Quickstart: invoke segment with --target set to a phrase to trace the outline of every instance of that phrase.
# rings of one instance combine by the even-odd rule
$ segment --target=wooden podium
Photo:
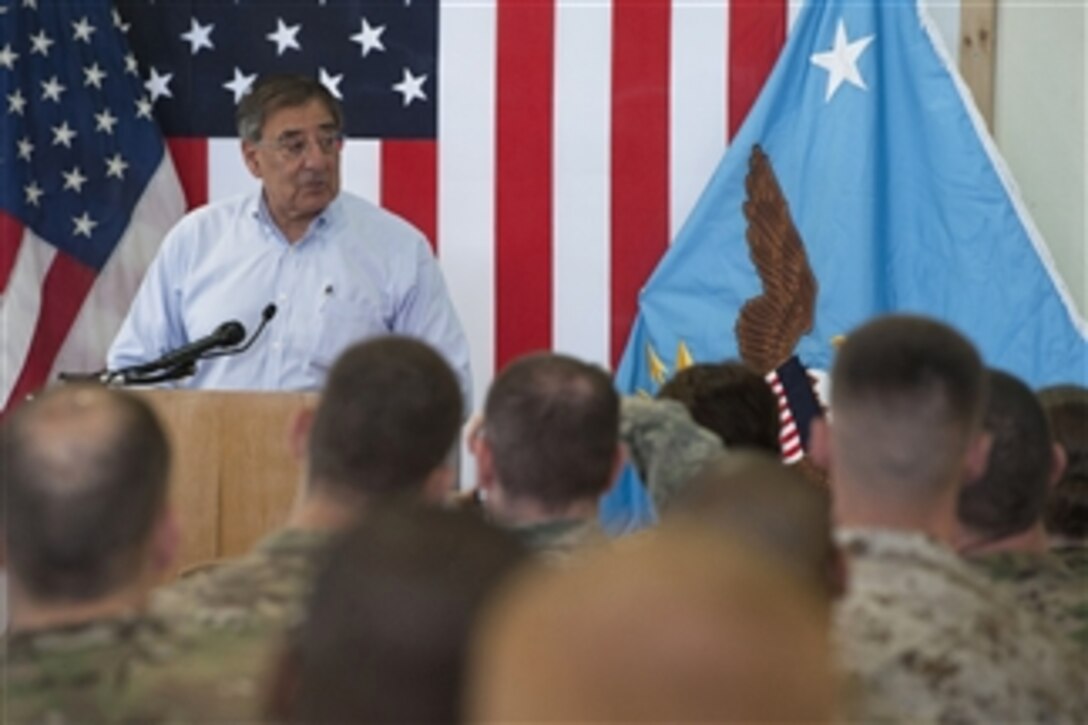
[[[285,523],[302,475],[301,462],[295,459],[290,447],[290,429],[296,412],[316,403],[316,393],[247,392],[145,389],[136,391],[152,405],[167,430],[172,452],[171,498],[182,536],[176,572],[209,560],[243,554],[265,534]]]

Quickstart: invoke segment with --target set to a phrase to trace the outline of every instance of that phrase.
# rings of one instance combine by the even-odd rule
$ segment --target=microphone
[[[238,344],[246,337],[246,329],[239,321],[231,320],[220,325],[210,334],[165,354],[156,360],[131,367],[118,372],[126,377],[131,375],[140,376],[158,371],[184,368],[202,357],[207,351]]]
[[[277,307],[274,303],[270,303],[262,310],[261,320],[257,328],[251,337],[241,346],[225,350],[219,350],[211,351],[201,356],[199,359],[208,359],[239,354],[248,350],[262,333],[266,326],[275,316],[277,311]]]

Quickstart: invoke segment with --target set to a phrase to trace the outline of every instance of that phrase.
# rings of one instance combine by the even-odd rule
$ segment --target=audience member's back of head
[[[311,480],[326,490],[375,496],[415,493],[429,474],[451,455],[460,428],[463,401],[456,377],[441,355],[425,344],[411,338],[391,336],[378,338],[354,345],[340,356],[330,372],[315,415],[309,441],[309,471]]]
[[[303,722],[454,722],[461,719],[461,699],[468,645],[479,609],[509,575],[527,560],[527,553],[511,535],[490,526],[474,512],[402,506],[379,508],[335,543],[312,592],[307,618],[295,636],[280,675],[282,686],[273,707],[275,718]]]
[[[488,612],[474,656],[470,689],[470,713],[479,721],[579,721],[586,722],[683,721],[828,721],[833,707],[827,620],[809,593],[767,559],[702,528],[672,524],[617,545],[589,552],[566,568],[534,572],[524,577]]]
[[[147,404],[132,394],[100,387],[74,386],[53,389],[22,405],[0,426],[0,476],[3,480],[0,513],[6,547],[7,566],[21,592],[31,600],[58,604],[87,602],[109,595],[144,574],[145,557],[154,526],[165,516],[169,455],[165,432]]]
[[[504,494],[510,498],[531,500],[549,508],[560,509],[573,501],[598,498],[610,485],[618,448],[619,398],[608,375],[599,367],[560,354],[539,354],[521,358],[507,366],[494,380],[485,402],[483,434],[492,453],[494,463]]]
[[[832,477],[841,489],[863,487],[867,497],[915,506],[946,495],[960,480],[965,455],[978,436],[985,397],[984,369],[977,351],[963,336],[943,323],[919,317],[889,315],[869,322],[849,334],[838,353],[832,372]]]
[[[1066,456],[1066,467],[1062,476],[1050,491],[1044,516],[1045,525],[1049,534],[1060,539],[1069,541],[1088,540],[1088,388],[1075,385],[1059,385],[1040,390],[1039,396],[1048,417],[1054,439],[1064,449]]]
[[[1033,391],[1016,377],[997,370],[990,370],[987,375],[988,397],[982,425],[992,438],[989,460],[984,474],[961,490],[958,503],[958,518],[969,534],[965,545],[992,542],[1024,532],[1040,523],[1049,485],[1056,465],[1047,418],[1041,405]]]
[[[780,452],[778,403],[768,383],[758,374],[739,362],[724,362],[716,364],[696,364],[679,371],[659,390],[658,397],[676,400],[685,405],[697,423],[718,435],[728,447],[754,447],[776,455]]]
[[[677,499],[667,514],[668,518],[681,517],[707,525],[767,554],[828,602],[842,595],[845,588],[843,565],[833,537],[830,496],[827,488],[816,485],[775,457],[759,452],[736,451],[719,457],[707,465]]]

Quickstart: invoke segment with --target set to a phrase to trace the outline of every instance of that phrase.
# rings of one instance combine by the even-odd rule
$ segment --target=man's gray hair
[[[325,86],[318,81],[302,75],[278,74],[261,77],[253,86],[251,90],[240,102],[236,112],[237,133],[241,139],[252,142],[260,142],[263,127],[268,117],[280,109],[301,106],[315,99],[322,101],[332,116],[338,130],[343,130],[344,119],[341,105]]]

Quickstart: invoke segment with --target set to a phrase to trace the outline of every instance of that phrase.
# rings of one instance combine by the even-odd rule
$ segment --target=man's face
[[[262,180],[265,196],[274,221],[291,237],[291,227],[301,232],[338,195],[340,184],[339,168],[341,145],[339,131],[330,112],[318,98],[303,105],[279,109],[266,118],[259,143],[243,141],[243,152],[247,166],[253,175]]]

